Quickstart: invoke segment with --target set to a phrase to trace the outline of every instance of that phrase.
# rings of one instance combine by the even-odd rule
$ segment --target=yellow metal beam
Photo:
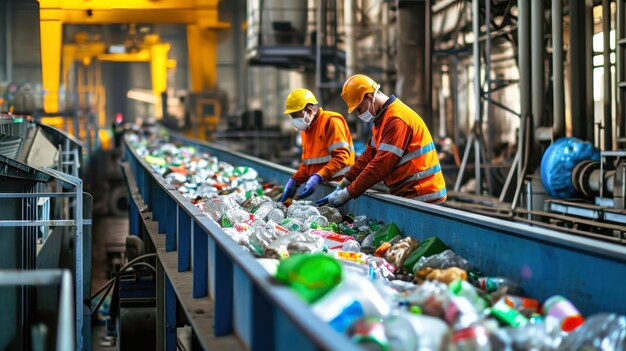
[[[44,108],[46,112],[59,112],[58,94],[60,75],[62,24],[162,23],[187,24],[190,71],[193,93],[217,89],[217,30],[230,28],[230,23],[219,21],[218,6],[220,0],[38,0],[40,5],[42,68],[43,87],[48,92],[44,99]],[[83,49],[79,46],[63,50],[63,59],[82,55],[83,64],[88,65],[96,55],[100,60],[123,61],[150,61],[155,98],[160,102],[160,93],[166,90],[167,67],[175,66],[175,62],[167,59],[168,44],[152,44],[137,53],[111,55],[100,52],[94,55],[93,48]],[[63,76],[67,82],[69,68],[63,67]],[[80,49],[89,51],[80,53]],[[160,104],[155,111],[160,111]]]
[[[42,73],[43,89],[47,92],[44,97],[44,110],[47,112],[59,112],[59,92],[61,55],[62,29],[62,21],[47,20],[49,21],[41,21],[40,26],[40,34],[42,58]]]

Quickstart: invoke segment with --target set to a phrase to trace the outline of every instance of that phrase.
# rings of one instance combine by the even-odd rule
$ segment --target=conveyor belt
[[[403,233],[421,239],[434,235],[438,236],[459,254],[473,263],[486,274],[494,276],[507,276],[518,282],[528,296],[543,300],[557,293],[566,296],[586,315],[604,311],[626,314],[626,305],[622,298],[623,283],[620,278],[626,276],[626,248],[618,245],[511,222],[454,209],[414,201],[376,192],[370,191],[358,199],[350,201],[342,210],[348,213],[364,214],[368,217],[398,224]],[[189,255],[189,240],[203,240],[198,231],[208,236],[208,253],[203,251],[207,244],[194,245],[195,255],[209,255],[209,281],[203,276],[194,278],[193,285],[206,283],[215,305],[216,323],[214,332],[219,335],[234,333],[240,337],[246,347],[263,344],[273,346],[277,349],[310,349],[312,344],[322,348],[345,349],[350,343],[320,322],[305,305],[282,287],[274,285],[265,271],[224,234],[222,230],[206,218],[150,168],[127,144],[126,155],[137,182],[138,193],[148,205],[158,220],[168,222],[159,227],[159,232],[167,232],[166,244],[168,251],[179,251],[178,255]],[[172,134],[173,140],[193,145],[216,156],[221,160],[237,165],[254,167],[266,181],[282,184],[293,174],[294,170],[231,151],[222,146],[195,141],[180,135]],[[266,313],[272,321],[268,334],[260,332],[255,322],[259,313]],[[131,228],[138,227],[139,210],[131,205]],[[328,186],[314,195],[318,198],[330,192],[333,187]],[[192,239],[188,238],[189,227],[193,227]],[[287,331],[291,342],[283,342]]]

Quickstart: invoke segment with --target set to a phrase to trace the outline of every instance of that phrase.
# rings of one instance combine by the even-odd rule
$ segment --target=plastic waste
[[[332,232],[333,231],[327,231],[318,229],[309,230],[312,235],[317,235],[325,239],[325,244],[329,250],[338,250],[342,248],[344,244],[348,241],[353,241],[354,239],[350,236],[348,236]]]
[[[537,312],[539,308],[539,302],[535,299],[520,296],[510,295],[506,295],[502,297],[503,302],[519,311],[523,314],[529,316]]]
[[[396,267],[402,267],[404,261],[417,246],[418,242],[414,238],[410,237],[406,237],[399,240],[392,246],[387,250],[384,256],[385,260],[391,264]],[[394,235],[395,238],[399,235]]]
[[[323,320],[327,322],[336,330],[340,332],[346,331],[351,324],[358,319],[364,316],[368,316],[381,318],[388,315],[390,311],[390,307],[384,298],[379,292],[374,284],[360,275],[348,271],[345,276],[344,281],[329,293],[321,298],[311,306],[312,310]]]
[[[501,277],[481,277],[477,279],[476,285],[480,288],[488,292],[493,292],[502,288],[506,288],[506,292],[515,294],[520,292],[521,290],[517,284],[511,280],[507,278]]]
[[[333,207],[329,206],[323,206],[318,208],[319,213],[327,219],[329,223],[334,223],[338,224],[342,222],[342,216],[339,210]]]
[[[435,280],[444,283],[448,284],[455,280],[459,279],[463,280],[467,280],[467,273],[463,270],[457,267],[452,267],[444,269],[434,269],[430,267],[426,267],[415,273],[415,280],[417,283],[421,283],[425,280]]]
[[[467,271],[471,269],[469,262],[463,258],[457,255],[451,250],[446,250],[439,254],[436,254],[429,257],[424,257],[420,258],[411,271],[417,272],[427,267],[436,268],[442,268],[457,267]]]
[[[461,279],[456,279],[448,285],[449,290],[452,294],[466,299],[473,305],[477,312],[482,312],[488,305],[487,301],[481,297],[473,285],[466,281]]]
[[[503,325],[514,327],[518,327],[523,326],[529,323],[528,319],[525,317],[518,311],[512,307],[505,303],[505,301],[501,299],[490,308],[490,314],[500,321]]]
[[[374,233],[373,246],[378,247],[383,241],[390,242],[395,237],[401,235],[400,231],[395,223],[392,222],[385,225],[379,229]]]
[[[398,351],[412,351],[417,350],[421,351],[432,350],[448,350],[451,337],[449,329],[445,322],[436,318],[424,315],[417,315],[403,311],[396,314],[392,314],[383,321],[385,332],[389,345],[389,350]]]
[[[323,254],[304,254],[292,256],[282,261],[278,267],[275,278],[287,285],[298,295],[304,300],[309,303],[314,302],[325,295],[342,281],[342,268],[338,261]]]
[[[426,281],[415,289],[409,292],[405,298],[410,305],[417,305],[422,309],[423,313],[431,316],[438,317],[443,319],[445,309],[450,299],[447,293],[448,289],[445,284],[434,281]]]
[[[389,345],[389,341],[387,337],[385,327],[381,319],[376,317],[362,317],[353,322],[348,329],[346,333],[351,339],[363,349],[369,351],[385,351],[390,350]]]
[[[353,252],[357,253],[360,252],[360,244],[355,240],[349,240],[345,242],[344,243],[342,247],[342,251]]]
[[[456,351],[492,351],[488,329],[481,325],[473,325],[462,329],[455,330],[453,336],[453,344]]]
[[[573,351],[584,350],[626,350],[626,317],[621,315],[604,313],[594,315],[588,318],[584,324],[565,337],[558,350],[561,351],[569,350]]]
[[[404,263],[404,267],[408,270],[412,270],[415,264],[423,257],[429,257],[434,255],[439,254],[449,249],[447,245],[437,237],[433,236],[434,237],[429,237],[422,241],[419,245],[406,259]]]
[[[574,330],[584,323],[584,319],[580,313],[576,308],[569,300],[562,296],[556,295],[545,301],[543,305],[543,310],[544,316],[554,317],[560,321],[560,325],[563,331],[570,332]]]

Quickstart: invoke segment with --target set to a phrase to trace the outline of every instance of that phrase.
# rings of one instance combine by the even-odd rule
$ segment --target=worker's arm
[[[307,166],[303,163],[301,162],[299,167],[295,174],[294,174],[292,178],[296,181],[297,185],[300,185],[308,180],[309,176],[308,172],[307,171]]]
[[[355,180],[367,165],[374,157],[376,155],[376,151],[375,147],[371,146],[372,144],[372,138],[368,139],[368,144],[365,151],[357,158],[355,163],[346,174],[344,178],[351,182]]]
[[[348,132],[345,128],[343,123],[337,118],[330,118],[326,131],[327,141],[327,147],[331,156],[331,160],[322,168],[317,172],[325,181],[329,181],[333,179],[335,174],[345,167],[349,165],[350,161],[350,147],[347,134]]]
[[[411,141],[413,131],[405,122],[398,118],[392,118],[383,129],[380,142],[374,158],[368,164],[358,176],[347,188],[352,198],[356,198],[377,183],[384,180],[395,168]]]

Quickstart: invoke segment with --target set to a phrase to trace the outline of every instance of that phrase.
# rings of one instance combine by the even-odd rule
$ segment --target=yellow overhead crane
[[[161,94],[166,89],[166,70],[161,69],[168,66],[167,54],[169,44],[159,42],[158,36],[145,36],[143,48],[137,52],[128,54],[106,54],[104,44],[83,42],[74,46],[62,45],[63,24],[117,24],[122,23],[185,24],[187,28],[187,37],[192,94],[198,94],[208,91],[215,91],[217,87],[217,30],[230,28],[230,23],[219,21],[218,14],[218,5],[220,0],[40,0],[40,28],[43,88],[46,92],[44,99],[44,111],[49,114],[59,112],[59,90],[61,74],[61,58],[74,61],[78,58],[84,65],[90,63],[92,59],[123,61],[150,61],[155,101],[160,101]],[[213,108],[195,106],[194,110],[202,115],[195,115],[199,122],[198,129],[214,129],[220,108],[219,104]],[[68,66],[64,64],[64,80],[69,72]],[[202,111],[210,111],[215,115],[204,116]],[[198,103],[206,103],[206,99],[197,99]],[[202,124],[206,120],[209,125]]]

